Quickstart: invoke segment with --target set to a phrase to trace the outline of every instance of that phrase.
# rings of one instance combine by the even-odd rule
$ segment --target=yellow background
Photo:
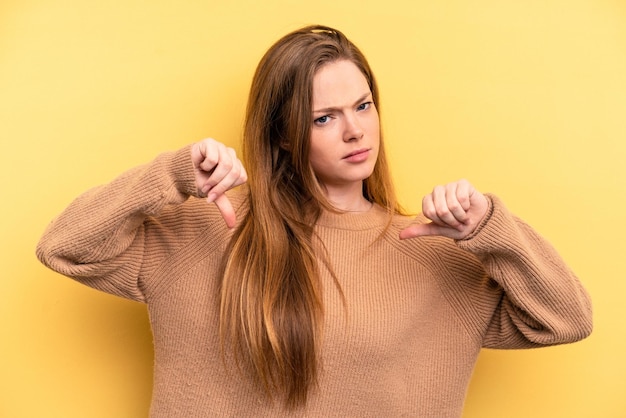
[[[626,245],[626,4],[621,0],[370,1],[366,0],[267,1],[3,0],[0,5],[0,164],[2,204],[0,224],[0,417],[146,417],[151,389],[152,347],[145,306],[93,291],[44,268],[35,260],[34,247],[46,224],[79,193],[161,153],[211,135],[237,148],[250,78],[260,56],[278,37],[304,24],[321,23],[341,28],[368,56],[381,84],[383,125],[401,198],[407,207],[418,212],[421,197],[435,185],[466,176],[481,190],[499,194],[513,211],[531,223],[556,246],[593,295],[596,328],[590,338],[578,344],[528,351],[483,351],[467,397],[465,417],[626,417]]]

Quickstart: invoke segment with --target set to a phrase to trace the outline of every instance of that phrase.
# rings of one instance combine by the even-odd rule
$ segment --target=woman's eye
[[[327,123],[329,121],[330,117],[328,115],[324,115],[326,116],[323,116],[314,120],[314,123],[318,125],[323,125]]]
[[[371,102],[366,102],[361,104],[356,108],[358,109],[356,110],[360,110],[359,111],[368,109],[371,105]]]

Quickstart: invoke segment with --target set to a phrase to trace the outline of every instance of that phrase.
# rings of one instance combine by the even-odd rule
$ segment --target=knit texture
[[[398,232],[415,220],[395,215],[389,227],[387,212],[375,204],[368,213],[323,213],[315,229],[328,251],[330,261],[345,297],[345,306],[329,271],[320,263],[324,295],[324,328],[319,386],[312,393],[306,408],[292,412],[284,410],[280,399],[268,400],[243,369],[239,373],[226,352],[226,363],[222,361],[218,334],[219,306],[217,291],[219,266],[232,231],[227,228],[215,206],[197,198],[189,147],[161,155],[149,164],[128,171],[110,183],[91,190],[79,197],[48,227],[37,248],[38,258],[52,269],[97,289],[147,304],[154,338],[155,362],[151,417],[267,416],[346,417],[416,416],[425,417],[460,417],[472,371],[481,348],[527,348],[574,342],[588,336],[592,328],[590,297],[553,248],[532,229],[509,212],[497,197],[489,195],[489,213],[472,237],[457,242],[443,237],[426,237],[399,241]],[[233,192],[230,196],[240,215],[246,209],[241,193]]]

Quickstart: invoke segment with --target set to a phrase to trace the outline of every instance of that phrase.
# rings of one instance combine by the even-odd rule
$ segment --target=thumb
[[[236,215],[233,207],[226,194],[222,194],[215,198],[214,202],[218,208],[226,224],[229,228],[233,228],[236,224]]]
[[[435,224],[431,222],[431,223],[412,225],[400,231],[399,237],[401,240],[408,239],[425,236],[444,235],[451,229],[449,228],[440,226]]]

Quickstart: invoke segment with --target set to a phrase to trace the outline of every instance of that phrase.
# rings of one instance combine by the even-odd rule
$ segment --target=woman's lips
[[[362,162],[368,159],[370,153],[370,149],[361,149],[350,153],[344,157],[343,158],[344,161],[352,162],[355,163]]]

